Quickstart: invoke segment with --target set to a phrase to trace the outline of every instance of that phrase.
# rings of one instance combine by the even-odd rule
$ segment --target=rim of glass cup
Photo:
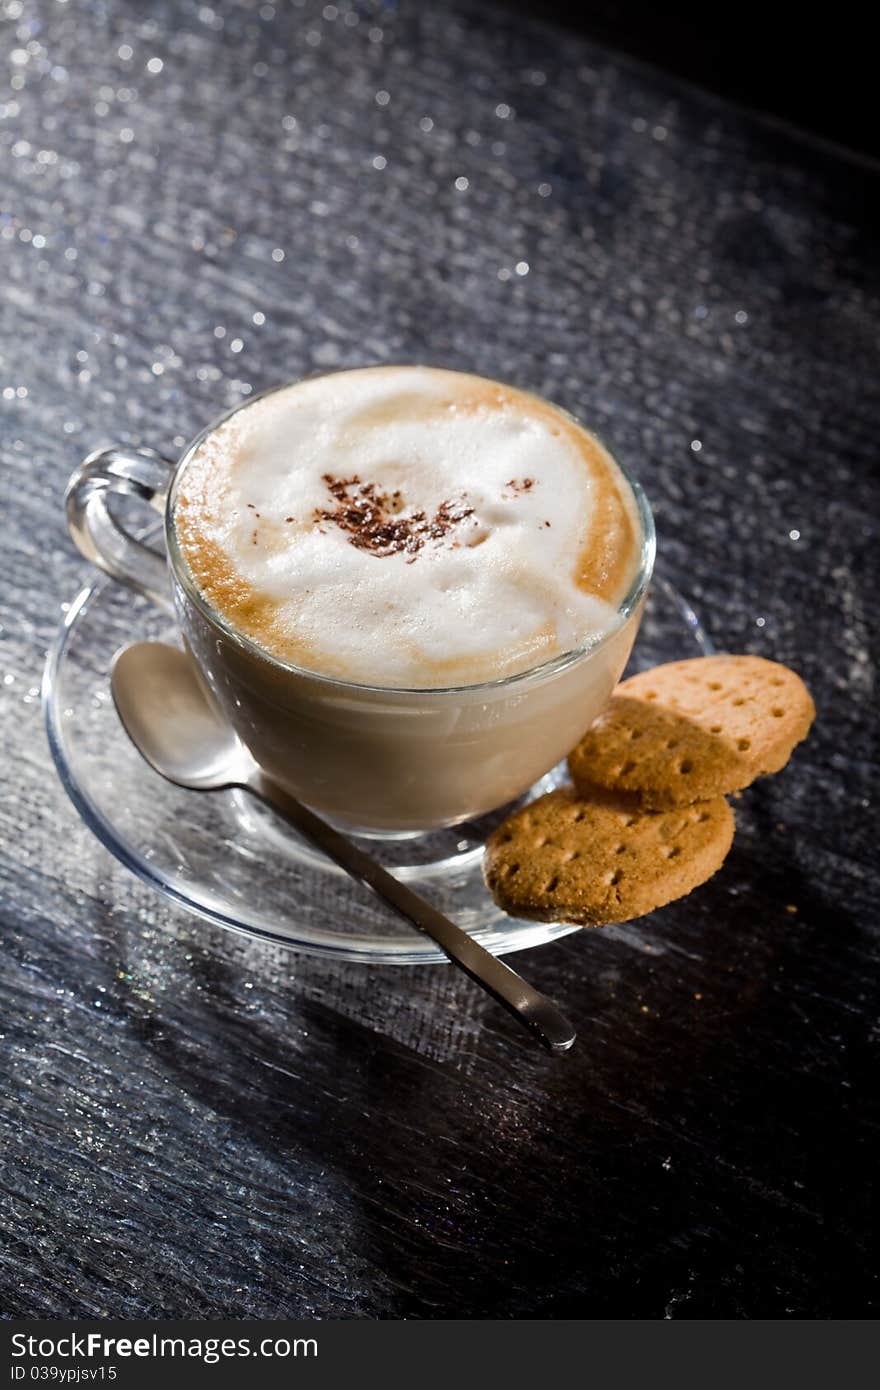
[[[650,504],[641,485],[595,431],[588,430],[608,452],[622,473],[634,496],[642,534],[639,568],[632,585],[618,606],[615,623],[606,631],[568,650],[527,669],[484,681],[439,687],[421,687],[382,685],[339,678],[283,660],[237,629],[205,599],[194,580],[177,536],[174,513],[177,490],[187,465],[206,438],[228,419],[269,396],[305,381],[354,370],[372,370],[370,366],[356,368],[350,367],[318,372],[267,388],[221,414],[202,430],[185,448],[176,465],[165,507],[165,538],[173,575],[193,605],[236,646],[283,672],[343,689],[361,691],[379,695],[452,695],[494,690],[558,673],[600,649],[619,631],[644,597],[652,577],[656,552],[656,531]],[[570,412],[526,389],[499,380],[498,384],[537,398],[557,410],[583,431],[588,428]],[[423,366],[419,363],[375,364],[382,368]]]

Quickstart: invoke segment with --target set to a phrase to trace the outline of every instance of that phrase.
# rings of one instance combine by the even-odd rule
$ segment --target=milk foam
[[[536,397],[466,374],[414,366],[347,371],[296,384],[244,408],[210,434],[186,465],[178,489],[175,522],[184,556],[203,595],[235,626],[278,657],[322,673],[362,683],[420,688],[483,681],[528,668],[608,630],[637,570],[639,530],[632,493],[615,463],[592,436]]]

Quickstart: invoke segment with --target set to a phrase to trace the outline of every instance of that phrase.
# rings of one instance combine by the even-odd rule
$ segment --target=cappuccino
[[[610,633],[640,568],[642,537],[638,511],[628,481],[599,441],[562,411],[528,393],[468,374],[405,365],[344,371],[286,387],[242,408],[206,436],[185,464],[177,486],[173,520],[182,555],[202,596],[227,623],[273,657],[311,672],[361,685],[424,690],[475,684],[522,672]]]

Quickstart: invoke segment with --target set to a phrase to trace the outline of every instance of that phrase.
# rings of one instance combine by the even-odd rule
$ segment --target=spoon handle
[[[577,1037],[570,1023],[554,1004],[429,903],[397,879],[372,858],[322,819],[260,773],[255,773],[247,787],[293,824],[295,828],[356,879],[369,887],[384,901],[439,945],[447,957],[536,1035],[543,1045],[552,1052],[567,1051]]]

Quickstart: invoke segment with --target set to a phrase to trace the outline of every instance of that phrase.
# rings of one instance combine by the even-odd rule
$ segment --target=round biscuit
[[[672,663],[638,674],[620,683],[606,707],[569,756],[569,768],[576,785],[583,791],[596,786],[626,791],[651,810],[690,804],[697,800],[742,790],[758,777],[781,770],[795,747],[807,735],[816,711],[802,678],[786,667],[760,657],[718,655]]]
[[[484,859],[484,877],[495,901],[507,912],[517,917],[597,926],[634,919],[685,895],[714,874],[725,859],[733,838],[734,820],[730,805],[721,797],[668,811],[652,812],[632,806],[626,798],[603,790],[584,798],[568,786],[545,795],[510,816],[489,836]]]

